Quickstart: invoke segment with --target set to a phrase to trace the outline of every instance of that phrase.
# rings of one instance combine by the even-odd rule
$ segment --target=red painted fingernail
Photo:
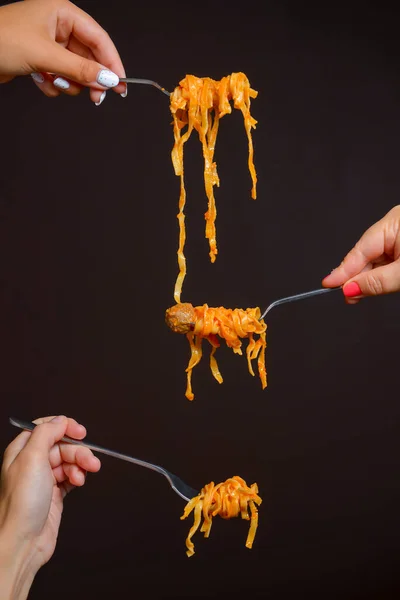
[[[350,298],[362,295],[362,292],[360,287],[356,282],[352,282],[344,286],[343,291],[344,295],[349,298]]]

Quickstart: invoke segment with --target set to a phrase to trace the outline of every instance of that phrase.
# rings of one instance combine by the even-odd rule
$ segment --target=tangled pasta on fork
[[[223,379],[218,367],[215,357],[215,353],[220,344],[218,337],[225,339],[227,345],[237,354],[242,355],[242,339],[246,337],[249,341],[246,351],[249,373],[254,376],[252,361],[257,359],[258,371],[263,390],[267,385],[267,378],[265,365],[266,333],[267,326],[264,321],[260,320],[261,312],[259,308],[235,309],[228,309],[223,307],[211,308],[206,305],[194,307],[189,303],[180,303],[166,310],[166,323],[174,332],[186,334],[191,350],[191,355],[187,369],[187,382],[186,397],[190,400],[194,399],[191,382],[193,368],[199,363],[202,357],[202,340],[206,339],[212,347],[210,358],[210,366],[212,374],[218,383],[222,383]],[[259,335],[258,339],[254,339],[254,335]]]
[[[179,212],[177,216],[179,224],[179,234],[178,261],[179,271],[175,285],[174,298],[176,302],[181,302],[181,291],[186,272],[186,260],[184,254],[186,236],[184,211],[186,200],[186,194],[184,180],[184,164],[183,160],[184,146],[195,129],[198,133],[203,150],[204,162],[204,177],[205,189],[208,200],[208,208],[205,214],[206,226],[205,234],[209,242],[211,263],[215,261],[217,253],[216,230],[215,224],[217,212],[213,188],[220,185],[214,154],[220,118],[232,112],[231,100],[234,108],[242,111],[248,142],[248,166],[252,181],[252,198],[256,199],[256,187],[257,179],[253,159],[253,146],[251,130],[256,127],[257,122],[251,115],[250,110],[251,98],[256,98],[258,93],[250,87],[249,81],[244,73],[238,72],[225,77],[218,81],[208,78],[200,78],[193,75],[188,75],[182,79],[171,95],[170,102],[170,109],[173,117],[174,145],[172,152],[172,160],[175,172],[180,178]]]
[[[194,545],[191,539],[200,526],[202,516],[204,520],[200,530],[207,539],[210,533],[213,517],[218,515],[225,519],[241,516],[242,519],[250,520],[250,526],[245,546],[251,550],[253,544],[258,524],[258,511],[256,505],[260,505],[262,500],[258,494],[258,487],[255,482],[249,487],[241,477],[235,476],[222,483],[216,485],[212,482],[208,484],[202,489],[200,494],[189,501],[180,520],[186,519],[194,510],[194,521],[186,540],[187,554],[188,558],[194,554]]]

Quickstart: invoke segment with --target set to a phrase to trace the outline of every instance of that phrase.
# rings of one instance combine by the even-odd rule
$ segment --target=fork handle
[[[319,288],[319,289],[294,295],[280,299],[270,304],[261,316],[260,319],[263,319],[268,312],[273,308],[279,305],[286,303],[300,300],[314,296],[342,289],[341,287],[336,287],[334,288]]]
[[[165,472],[163,468],[141,460],[103,447],[86,441],[78,440],[65,436],[59,441],[67,443],[86,447],[96,452],[100,453],[122,460],[153,470],[165,476]],[[33,431],[37,427],[35,423],[12,417],[8,418],[12,425],[22,430]]]
[[[169,92],[164,88],[156,82],[152,80],[139,78],[119,78],[119,81],[125,83],[132,83],[150,85],[155,87],[168,96],[171,96],[171,93]]]

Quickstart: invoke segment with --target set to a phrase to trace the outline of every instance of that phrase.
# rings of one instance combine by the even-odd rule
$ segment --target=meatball
[[[186,334],[194,329],[195,321],[195,312],[191,303],[180,303],[166,310],[165,320],[168,326],[176,333]]]

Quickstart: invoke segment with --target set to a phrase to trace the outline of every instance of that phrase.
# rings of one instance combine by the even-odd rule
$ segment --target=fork
[[[311,297],[317,295],[324,294],[333,291],[343,289],[340,287],[333,288],[322,288],[308,292],[302,293],[279,299],[275,301],[269,305],[259,319],[262,320],[269,311],[273,308],[279,305],[289,302],[300,300]]]
[[[131,83],[142,84],[151,85],[155,87],[168,96],[172,94],[169,92],[163,87],[156,82],[148,79],[132,78],[120,78],[119,81],[125,83]]]
[[[163,475],[168,481],[173,490],[182,498],[188,501],[200,493],[189,486],[178,477],[162,467],[106,448],[89,442],[74,439],[67,436],[65,436],[59,441],[67,443],[86,447],[94,451],[150,469]],[[33,431],[37,424],[12,417],[8,419],[12,425],[22,430]]]

